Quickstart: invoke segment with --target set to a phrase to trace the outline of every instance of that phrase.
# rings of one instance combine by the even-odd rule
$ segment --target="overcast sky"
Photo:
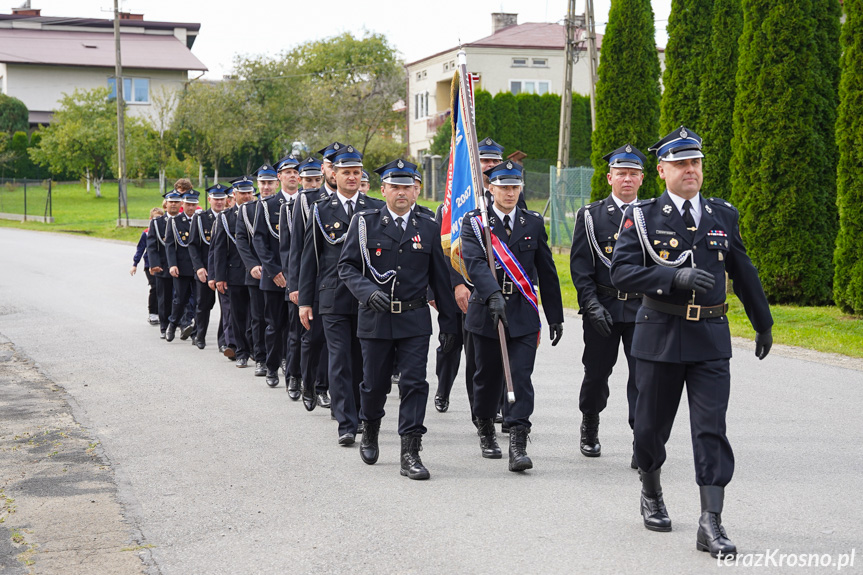
[[[359,35],[365,30],[385,34],[407,63],[456,46],[461,42],[471,42],[491,34],[491,12],[510,12],[518,14],[518,22],[562,22],[567,8],[567,0],[437,0],[433,2],[403,2],[376,0],[331,0],[306,2],[267,0],[255,0],[231,3],[196,0],[120,0],[120,10],[143,14],[146,20],[201,23],[201,29],[192,51],[210,69],[205,77],[218,78],[231,71],[234,54],[273,56],[304,42],[349,32]],[[31,8],[40,8],[43,16],[112,18],[113,0],[31,0]],[[668,40],[665,31],[671,0],[652,0],[659,46],[664,46]],[[595,13],[598,32],[603,33],[611,0],[595,0]],[[24,0],[1,0],[7,14]],[[576,0],[576,12],[584,12],[585,0]]]

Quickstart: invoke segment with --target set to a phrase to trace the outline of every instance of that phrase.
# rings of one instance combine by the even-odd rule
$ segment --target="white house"
[[[115,45],[113,33],[113,20],[40,16],[40,9],[13,9],[12,15],[0,14],[0,89],[5,94],[18,98],[27,105],[31,126],[49,123],[63,93],[71,93],[76,89],[89,90],[95,87],[115,87]],[[163,87],[169,90],[182,89],[191,71],[205,72],[207,67],[190,52],[201,26],[196,23],[157,22],[144,21],[142,14],[121,13],[120,31],[124,86],[124,96],[131,116],[147,116],[155,94]]]

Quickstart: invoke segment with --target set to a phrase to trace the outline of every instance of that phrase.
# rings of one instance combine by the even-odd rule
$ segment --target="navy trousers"
[[[249,292],[244,285],[228,285],[228,292],[230,299],[231,330],[237,359],[248,359],[250,355],[250,343],[248,340],[247,332],[249,321]]]
[[[249,295],[249,327],[247,335],[247,340],[249,344],[250,356],[256,363],[260,362],[263,363],[266,359],[266,347],[265,340],[266,324],[264,316],[264,292],[257,286],[247,286]]]
[[[488,338],[474,333],[473,338],[475,351],[476,371],[474,378],[474,395],[473,414],[475,419],[493,419],[498,412],[502,396],[505,392],[505,384],[500,344],[496,338]],[[515,403],[506,405],[503,415],[505,422],[511,426],[531,426],[530,420],[534,407],[534,391],[531,380],[537,347],[537,337],[534,333],[520,337],[507,339],[507,347],[515,397]]]
[[[425,433],[424,419],[429,392],[429,385],[426,379],[426,373],[429,339],[428,335],[393,340],[360,338],[362,354],[365,359],[363,366],[363,381],[360,387],[361,401],[361,409],[360,418],[365,421],[382,419],[385,414],[384,410],[394,365],[398,365],[401,372],[399,383],[400,397],[398,434],[403,435],[414,433]]]
[[[206,282],[201,282],[195,279],[196,293],[197,291],[195,320],[196,328],[196,337],[200,340],[205,339],[208,329],[211,311],[214,307],[216,296],[216,292],[210,289]]]
[[[726,434],[726,414],[730,390],[729,359],[721,359],[688,364],[658,362],[636,359],[636,378],[638,390],[635,419],[635,455],[640,470],[651,472],[661,468],[666,458],[665,445],[668,441],[685,382],[690,413],[690,425],[697,485],[703,486],[725,486],[730,482],[734,469],[734,456]]]
[[[302,376],[300,356],[301,356],[301,338],[303,330],[299,317],[299,310],[298,306],[286,300],[287,312],[287,323],[286,366],[286,375],[301,378]]]
[[[173,293],[172,310],[169,318],[169,322],[179,326],[185,313],[190,298],[192,287],[192,278],[188,276],[181,276],[172,279]]]
[[[158,312],[160,325],[160,329],[163,333],[167,328],[171,312],[172,302],[173,278],[169,277],[165,278],[157,275],[155,277],[158,307]]]
[[[609,395],[608,379],[618,358],[620,343],[623,342],[623,347],[628,366],[628,378],[626,391],[628,403],[628,420],[631,429],[634,424],[637,390],[635,378],[635,358],[631,357],[630,353],[635,324],[630,322],[613,324],[611,334],[606,337],[600,335],[586,317],[583,321],[583,330],[584,350],[582,360],[585,373],[580,392],[579,405],[580,411],[585,414],[597,415],[605,409]]]
[[[357,315],[324,314],[314,320],[322,323],[329,357],[329,389],[332,413],[338,423],[339,436],[345,433],[356,433],[359,424],[360,386],[363,375],[363,357],[360,343],[357,337]]]
[[[303,330],[301,337],[300,356],[300,369],[305,386],[314,385],[317,393],[324,393],[329,388],[328,371],[328,360],[329,356],[322,323],[319,318],[317,301],[312,306],[314,319],[311,323],[310,330]]]

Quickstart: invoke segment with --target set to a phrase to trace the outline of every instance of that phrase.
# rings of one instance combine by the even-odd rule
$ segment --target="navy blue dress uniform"
[[[230,298],[227,293],[223,294],[216,290],[220,311],[219,329],[217,331],[217,341],[220,353],[224,353],[230,349],[230,355],[235,357],[234,352],[236,345],[234,341],[231,323],[230,302]],[[213,281],[215,286],[215,262],[214,257],[215,253],[214,244],[215,234],[220,223],[220,218],[216,216],[212,230],[210,248],[207,261],[207,266],[208,280]],[[233,198],[233,188],[227,187],[224,192],[227,197]]]
[[[497,143],[489,137],[487,137],[478,141],[478,153],[481,160],[492,160],[498,163],[503,162],[503,157],[504,147]],[[524,210],[528,209],[523,189],[519,194],[518,207]],[[484,189],[484,196],[486,200],[486,204],[489,208],[494,201],[491,193],[488,189]]]
[[[251,349],[248,333],[249,321],[249,292],[247,286],[256,281],[250,274],[246,264],[240,254],[241,239],[236,236],[236,231],[245,225],[240,214],[241,203],[226,210],[219,214],[215,226],[211,248],[214,258],[214,280],[227,283],[227,294],[230,301],[231,333],[235,347],[235,359],[243,365],[248,361]],[[240,178],[232,181],[232,188],[254,189],[251,180]]]
[[[170,342],[174,339],[177,327],[181,322],[191,295],[192,283],[194,272],[188,249],[191,219],[183,211],[170,219],[165,240],[165,252],[169,269],[176,267],[179,273],[175,278],[172,274],[173,292],[173,297],[171,313],[166,331],[166,340]]]
[[[165,247],[170,229],[170,216],[164,214],[156,218],[153,218],[150,222],[147,235],[147,251],[151,272],[155,279],[161,339],[165,339],[171,312],[173,282],[169,272],[168,262]],[[166,200],[179,201],[183,195],[174,189],[163,195]],[[160,268],[160,271],[153,273],[152,268]]]
[[[376,463],[378,456],[378,436],[394,364],[401,369],[398,433],[401,437],[401,474],[414,479],[427,479],[430,475],[418,456],[425,430],[424,419],[429,390],[426,374],[429,339],[432,329],[427,293],[430,288],[435,297],[442,340],[449,348],[453,345],[458,328],[456,306],[440,241],[440,226],[427,214],[410,209],[401,217],[391,210],[390,205],[357,213],[351,223],[339,263],[339,275],[360,303],[358,329],[364,359],[360,417],[365,423],[361,452],[362,459],[368,464]],[[396,160],[379,171],[385,184],[400,186],[413,185],[413,171],[405,160]]]
[[[255,376],[263,376],[267,373],[264,363],[266,358],[265,333],[266,325],[264,317],[264,296],[260,286],[260,280],[252,276],[252,269],[261,266],[261,262],[253,243],[253,239],[257,213],[257,198],[253,197],[250,201],[241,204],[238,211],[235,232],[239,254],[246,267],[246,275],[247,299],[243,313],[247,321],[246,338],[250,347],[250,356],[255,363]],[[234,189],[257,192],[250,178],[242,177],[231,181]],[[246,366],[246,361],[241,361],[237,364],[242,367]]]
[[[278,370],[285,355],[287,340],[288,309],[286,305],[285,287],[275,284],[276,277],[284,279],[279,250],[279,218],[282,205],[288,201],[283,192],[257,201],[254,222],[253,246],[261,266],[261,276],[259,285],[264,297],[264,307],[266,360],[266,383],[272,387],[278,386]],[[296,169],[299,163],[292,155],[279,161],[279,170],[288,169]],[[276,179],[276,170],[266,164],[258,171],[258,178],[269,177]]]
[[[196,314],[195,319],[196,331],[193,342],[200,349],[204,349],[206,345],[206,337],[208,330],[211,311],[215,304],[216,296],[214,291],[209,288],[207,281],[201,281],[198,276],[199,270],[207,271],[207,265],[212,237],[213,228],[217,215],[212,208],[197,212],[191,217],[189,248],[189,254],[191,258],[195,277],[194,285],[196,292]],[[206,190],[210,198],[225,198],[226,187],[217,183]]]
[[[303,328],[299,317],[298,306],[290,300],[290,289],[285,289],[285,304],[287,308],[287,323],[286,376],[287,380],[286,389],[291,399],[295,400],[299,399],[300,393],[299,387],[302,379],[301,358],[301,341],[303,333]],[[299,192],[282,204],[279,216],[279,258],[286,283],[290,287],[289,277],[291,273],[290,253],[292,241],[295,231],[293,227],[295,212],[300,211],[300,194],[303,192]],[[305,176],[322,176],[321,165],[314,157],[310,157],[295,166],[301,178]],[[300,228],[296,230],[296,236],[302,236],[305,228]],[[277,169],[281,164],[281,160],[277,165]]]
[[[635,383],[635,360],[630,353],[637,311],[641,304],[641,294],[621,292],[614,288],[610,276],[610,263],[623,221],[623,215],[628,205],[612,193],[602,200],[587,205],[577,211],[570,257],[570,270],[573,283],[577,291],[580,311],[584,316],[583,327],[584,350],[582,360],[584,371],[579,400],[579,408],[583,415],[580,449],[585,456],[596,457],[601,456],[601,445],[598,438],[599,415],[606,407],[609,394],[608,380],[617,361],[621,340],[628,368],[627,394],[629,426],[633,429],[637,391]],[[629,143],[604,156],[610,168],[643,171],[646,158],[639,150]],[[631,467],[637,467],[633,456]]]
[[[307,409],[313,410],[315,396],[325,395],[329,387],[328,366],[328,352],[321,322],[312,322],[309,330],[303,330],[301,336],[300,361],[303,389],[307,391],[304,403]],[[294,210],[292,230],[302,230],[292,235],[289,256],[289,266],[287,278],[287,287],[288,297],[299,289],[299,272],[305,245],[305,230],[311,220],[312,208],[315,202],[330,197],[331,193],[325,181],[321,188],[300,191],[299,208]],[[327,161],[331,161],[334,154],[345,145],[338,142],[334,142],[321,151]],[[318,303],[317,298],[312,307],[312,312],[315,317],[318,311]],[[301,169],[306,172],[310,167],[301,165]]]
[[[338,274],[338,262],[349,225],[354,212],[381,206],[384,202],[368,197],[352,189],[350,197],[338,191],[330,198],[320,200],[313,205],[309,223],[305,230],[305,249],[302,255],[299,279],[299,308],[312,308],[317,298],[318,310],[312,322],[321,322],[328,351],[329,362],[328,371],[332,413],[338,423],[339,445],[350,445],[354,443],[359,425],[359,386],[362,379],[363,357],[357,337],[357,318],[358,302]],[[349,145],[342,148],[332,159],[335,168],[362,167],[362,154]]]
[[[473,334],[476,362],[473,413],[478,425],[482,455],[489,458],[502,457],[494,436],[494,418],[498,410],[504,383],[501,353],[497,327],[497,317],[501,316],[504,323],[515,401],[505,410],[504,419],[510,430],[510,471],[521,471],[533,467],[526,453],[526,441],[531,428],[530,418],[534,405],[534,390],[531,379],[541,327],[539,311],[518,288],[502,268],[493,273],[489,268],[482,235],[473,218],[481,216],[479,209],[466,214],[463,222],[462,251],[468,275],[474,286],[465,320],[465,328]],[[562,335],[563,311],[560,287],[542,216],[538,213],[514,206],[510,214],[504,214],[499,204],[495,204],[488,212],[489,231],[507,248],[523,271],[522,284],[530,294],[534,277],[538,280],[544,311],[555,346]],[[493,186],[523,186],[522,166],[508,160],[486,171]]]
[[[701,138],[683,125],[652,147],[661,161],[659,168],[669,188],[660,198],[635,203],[625,219],[622,232],[612,258],[611,277],[618,290],[644,293],[631,348],[635,358],[638,395],[635,418],[635,454],[642,478],[641,508],[646,528],[668,532],[672,526],[663,502],[659,474],[666,457],[665,449],[685,382],[690,405],[690,421],[697,483],[700,488],[702,511],[697,538],[697,547],[714,555],[737,552],[720,525],[725,485],[731,480],[735,461],[726,433],[725,417],[730,389],[729,359],[732,354],[726,303],[725,276],[726,272],[756,332],[756,355],[763,359],[771,347],[772,316],[756,270],[747,254],[739,230],[738,211],[729,203],[719,198],[703,198],[697,189],[691,191],[674,179],[684,168],[697,175],[700,188],[701,160]],[[675,194],[672,186],[685,190]]]
[[[455,380],[459,374],[462,351],[464,349],[465,361],[465,382],[467,394],[472,414],[473,406],[473,379],[476,368],[472,334],[464,328],[464,315],[457,306],[457,319],[461,328],[456,333],[456,339],[452,349],[445,354],[441,345],[436,349],[436,373],[438,381],[438,386],[434,398],[435,408],[442,413],[447,411],[450,403],[450,394]],[[460,285],[472,290],[472,285],[467,282],[463,276],[450,265],[448,270],[453,291]],[[435,214],[435,221],[441,224],[443,203],[441,204]]]

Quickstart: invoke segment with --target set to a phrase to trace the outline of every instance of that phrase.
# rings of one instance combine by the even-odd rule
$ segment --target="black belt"
[[[398,314],[403,312],[421,308],[428,306],[428,301],[425,297],[408,301],[392,300],[390,308],[391,313]]]
[[[643,294],[636,292],[622,292],[611,287],[600,284],[596,284],[597,290],[601,294],[613,297],[619,300],[624,301],[632,299],[642,298]]]
[[[728,304],[724,303],[712,306],[704,306],[692,304],[684,305],[672,304],[659,301],[645,296],[641,304],[646,308],[669,314],[683,317],[687,320],[692,321],[697,321],[707,318],[719,317],[725,315],[728,309]]]
[[[509,280],[508,276],[504,275],[503,279],[501,283],[501,292],[505,295],[510,295],[514,293],[514,283]]]

